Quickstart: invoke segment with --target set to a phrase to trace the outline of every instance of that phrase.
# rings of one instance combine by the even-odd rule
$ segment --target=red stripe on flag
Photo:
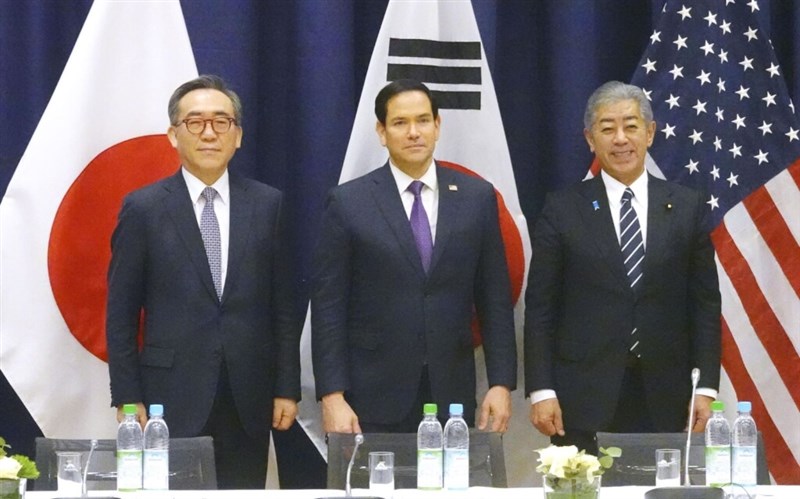
[[[794,163],[787,169],[789,173],[792,177],[799,188],[800,188],[800,159],[799,159]]]
[[[760,341],[768,354],[797,407],[800,408],[800,384],[795,380],[800,379],[800,358],[788,336],[762,292],[747,262],[731,237],[723,221],[711,234],[721,264],[741,300],[745,312]]]
[[[768,246],[772,254],[797,295],[800,298],[800,257],[800,247],[790,230],[766,188],[762,186],[745,199],[743,203],[759,232]]]
[[[800,483],[800,465],[792,454],[786,441],[776,426],[754,383],[748,373],[743,361],[741,353],[724,318],[722,318],[722,363],[734,387],[738,400],[749,400],[752,404],[752,414],[757,423],[758,428],[762,433],[766,450],[766,455],[769,469],[778,484],[793,484]]]

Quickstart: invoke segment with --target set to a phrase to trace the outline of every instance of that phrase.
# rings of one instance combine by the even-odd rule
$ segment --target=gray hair
[[[242,105],[239,97],[233,90],[228,87],[226,83],[221,77],[214,75],[200,75],[200,76],[181,85],[175,90],[169,100],[168,107],[168,112],[170,123],[174,126],[178,126],[179,108],[178,110],[179,101],[187,94],[192,91],[202,89],[211,89],[220,91],[224,94],[231,100],[234,111],[234,117],[238,126],[242,126]]]
[[[650,103],[641,88],[633,85],[627,84],[617,81],[609,81],[595,90],[588,100],[584,115],[584,126],[586,130],[590,129],[595,120],[596,111],[602,106],[625,100],[634,100],[639,104],[639,108],[646,123],[648,124],[654,120],[652,109]]]

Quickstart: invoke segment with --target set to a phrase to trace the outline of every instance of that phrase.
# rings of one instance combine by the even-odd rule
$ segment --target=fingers
[[[560,436],[564,436],[564,430],[561,409],[557,399],[548,399],[536,403],[531,406],[530,419],[535,428],[546,436],[552,436],[556,434]]]
[[[298,410],[296,401],[285,398],[275,398],[273,403],[274,407],[273,409],[272,426],[278,430],[286,430],[290,428],[296,418]]]

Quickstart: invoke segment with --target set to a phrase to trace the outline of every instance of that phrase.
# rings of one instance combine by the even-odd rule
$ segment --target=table
[[[314,499],[324,497],[345,497],[344,490],[315,490],[300,490],[189,491],[145,492],[130,493],[90,491],[89,498],[104,495],[111,495],[124,499],[303,499]],[[422,491],[414,489],[399,489],[395,491],[394,499],[544,499],[542,488],[507,488],[473,487],[467,490],[459,492],[437,491]],[[600,499],[642,499],[651,486],[629,486],[627,487],[605,487],[601,489]],[[759,498],[800,499],[800,486],[758,486],[757,493]],[[28,491],[25,499],[50,499],[58,497],[58,492]],[[354,489],[353,498],[367,495],[369,491],[362,489]]]

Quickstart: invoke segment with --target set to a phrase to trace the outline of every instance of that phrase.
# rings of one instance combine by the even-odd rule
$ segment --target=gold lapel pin
[[[458,189],[457,185],[453,184],[449,184],[448,187],[449,190],[452,191],[458,191]]]

